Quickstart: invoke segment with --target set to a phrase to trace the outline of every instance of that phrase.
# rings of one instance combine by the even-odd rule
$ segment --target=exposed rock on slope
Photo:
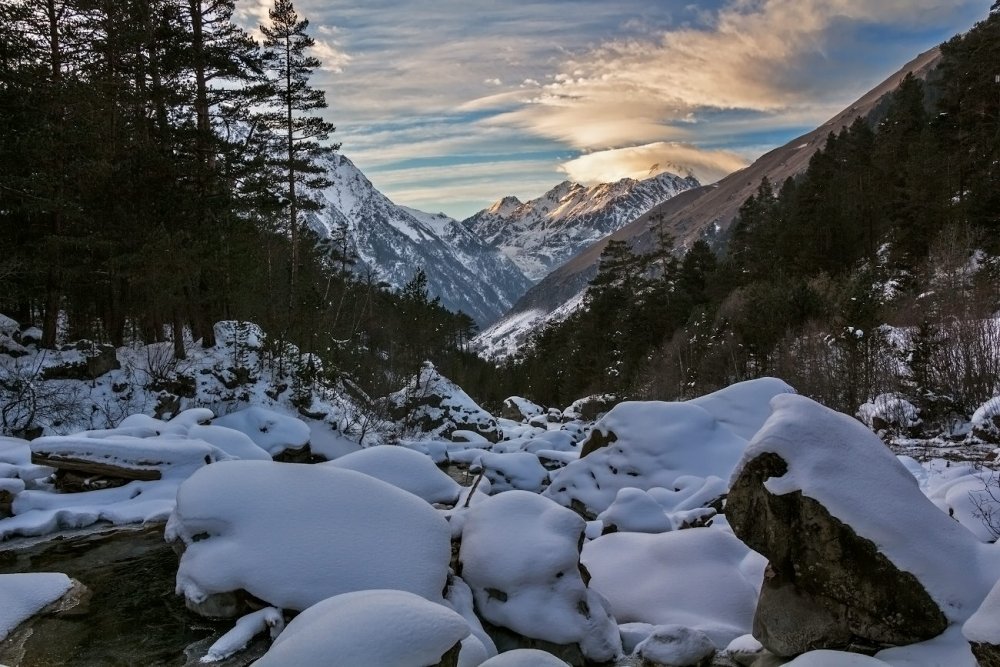
[[[567,181],[561,183],[537,199],[523,203],[514,197],[506,197],[464,221],[463,225],[473,230],[491,245],[503,251],[532,281],[537,281],[591,244],[631,222],[650,209],[682,192],[700,186],[693,176],[681,177],[667,172],[641,181],[629,178],[588,187]]]
[[[333,155],[328,163],[333,184],[319,194],[327,206],[310,224],[320,237],[334,244],[340,230],[347,230],[348,244],[358,255],[357,271],[374,271],[378,279],[397,287],[403,286],[420,267],[426,272],[431,295],[441,297],[442,306],[454,311],[465,311],[481,325],[489,324],[510,307],[531,283],[505,255],[484,242],[460,223],[442,214],[433,215],[396,205],[378,190],[350,160],[342,155]]]

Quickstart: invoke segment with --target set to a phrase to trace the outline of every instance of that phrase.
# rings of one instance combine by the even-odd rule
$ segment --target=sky
[[[829,119],[921,52],[965,30],[987,15],[991,0],[537,0],[297,0],[295,7],[307,20],[323,67],[312,76],[314,85],[324,90],[329,106],[322,114],[338,128],[332,138],[381,191],[399,204],[462,219],[509,194],[527,201],[566,179],[585,184],[644,177],[661,170],[693,174],[707,184]],[[251,0],[237,5],[247,24],[264,22],[271,0]]]

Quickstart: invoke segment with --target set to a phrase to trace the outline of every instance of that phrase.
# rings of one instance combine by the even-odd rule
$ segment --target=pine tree
[[[291,242],[290,292],[294,294],[300,256],[302,213],[319,210],[320,205],[308,192],[331,184],[319,159],[340,147],[322,144],[336,128],[312,112],[327,107],[323,91],[310,87],[308,78],[322,63],[306,53],[315,43],[306,32],[310,22],[299,17],[290,0],[276,0],[269,12],[269,24],[260,28],[265,38],[263,45],[266,53],[266,67],[271,89],[268,101],[269,110],[261,118],[274,135],[271,157],[273,164],[283,177],[283,191],[288,234]]]

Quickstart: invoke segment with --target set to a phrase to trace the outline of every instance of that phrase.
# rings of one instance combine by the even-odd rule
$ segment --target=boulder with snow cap
[[[527,491],[510,491],[483,500],[469,509],[465,521],[459,558],[462,577],[472,589],[478,615],[490,623],[527,637],[563,646],[576,645],[589,661],[603,662],[615,659],[621,652],[621,641],[617,626],[607,609],[607,602],[586,584],[589,577],[580,566],[579,555],[585,524],[579,516],[547,499]]]
[[[264,657],[253,663],[253,667],[327,667],[331,665],[385,667],[457,667],[464,642],[472,632],[467,622],[457,613],[441,604],[436,604],[411,593],[395,590],[363,590],[328,598],[310,607],[290,622]]]
[[[567,663],[548,653],[535,649],[515,649],[501,654],[481,663],[479,667],[570,667]]]
[[[962,630],[965,639],[969,641],[972,651],[981,667],[1000,667],[1000,581],[992,589],[979,608],[963,625]]]
[[[901,435],[911,437],[919,436],[923,422],[919,415],[919,410],[902,395],[897,393],[889,393],[879,395],[859,407],[857,417],[879,436],[884,438]]]
[[[617,396],[610,394],[597,394],[578,399],[562,411],[562,421],[568,422],[573,420],[594,421],[612,409],[620,400]]]
[[[972,417],[971,422],[972,435],[982,441],[993,444],[1000,444],[1000,397],[994,397],[987,401],[976,410]]]
[[[221,609],[223,615],[239,615],[243,593],[285,610],[302,610],[326,598],[350,591],[383,588],[409,591],[438,603],[442,598],[451,550],[451,535],[446,519],[425,501],[408,492],[362,473],[323,465],[290,465],[266,461],[232,461],[204,467],[179,486],[176,507],[164,531],[167,541],[183,541],[184,549],[177,575],[176,589],[194,610],[216,616],[214,600],[232,601]]]
[[[502,434],[496,418],[482,408],[461,388],[438,372],[432,363],[425,362],[417,375],[404,389],[392,394],[388,398],[390,416],[410,432],[431,437],[447,438],[457,430],[473,431],[493,443],[501,440]]]
[[[770,560],[754,619],[754,636],[770,651],[782,657],[814,650],[866,646],[876,647],[911,644],[939,635],[952,622],[964,619],[977,607],[992,573],[989,567],[978,566],[980,545],[966,529],[937,509],[921,491],[915,479],[874,434],[853,418],[834,412],[802,396],[784,395],[772,399],[773,414],[751,442],[731,481],[726,513],[735,535]]]
[[[679,625],[655,626],[651,635],[637,646],[635,653],[641,660],[642,667],[708,667],[712,662],[716,650],[711,640],[702,632]]]
[[[547,417],[547,411],[542,407],[525,398],[518,396],[512,396],[504,399],[501,415],[503,418],[518,422],[526,422],[538,416]]]

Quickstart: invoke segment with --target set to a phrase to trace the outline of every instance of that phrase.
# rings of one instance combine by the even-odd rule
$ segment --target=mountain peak
[[[488,213],[501,217],[506,217],[512,214],[518,207],[522,206],[522,202],[515,196],[506,196],[492,204],[487,210]]]

